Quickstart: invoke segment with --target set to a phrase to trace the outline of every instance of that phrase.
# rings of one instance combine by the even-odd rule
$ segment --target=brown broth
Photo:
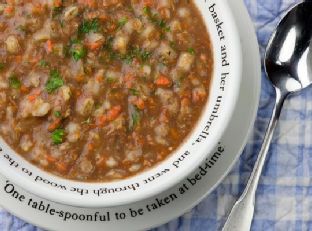
[[[155,166],[166,158],[183,143],[196,124],[206,104],[212,75],[213,61],[211,42],[203,19],[193,1],[153,0],[73,0],[55,1],[41,0],[29,1],[0,1],[0,134],[15,151],[38,167],[59,176],[75,180],[103,182],[127,178]]]

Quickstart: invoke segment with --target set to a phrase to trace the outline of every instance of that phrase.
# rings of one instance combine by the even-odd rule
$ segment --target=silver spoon
[[[311,40],[312,32],[312,2],[307,1],[299,4],[290,10],[286,16],[282,20],[275,31],[270,40],[266,50],[265,63],[266,72],[276,91],[276,102],[269,125],[266,132],[262,147],[259,154],[252,173],[245,189],[243,193],[234,206],[223,228],[223,231],[249,231],[252,223],[255,205],[255,196],[260,177],[263,169],[275,128],[281,112],[284,101],[291,93],[297,92],[311,85],[312,81],[312,44]]]

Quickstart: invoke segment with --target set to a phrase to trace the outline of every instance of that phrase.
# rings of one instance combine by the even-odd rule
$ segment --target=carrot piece
[[[49,163],[53,163],[56,162],[56,158],[54,158],[54,157],[50,155],[46,155],[45,157],[46,159]]]
[[[35,95],[29,95],[28,98],[29,101],[31,102],[36,101],[34,100],[38,97]]]
[[[15,59],[16,63],[21,63],[23,59],[24,58],[20,55],[16,55],[18,56],[15,56]]]
[[[168,123],[169,122],[169,118],[167,109],[163,109],[160,114],[159,121],[161,122]]]
[[[143,99],[139,98],[134,102],[135,107],[136,105],[138,109],[143,110],[145,107],[145,103]]]
[[[193,102],[198,103],[196,102],[201,102],[205,99],[206,95],[206,93],[201,91],[193,91],[192,96],[192,98]]]
[[[190,102],[189,98],[184,97],[181,101],[181,105],[183,106],[187,106],[191,103]]]
[[[28,93],[29,92],[29,88],[28,88],[24,85],[22,85],[20,89],[21,92],[24,93]]]
[[[80,90],[76,90],[75,93],[76,96],[78,97],[82,95],[82,91]]]
[[[95,148],[93,143],[89,143],[88,146],[88,151],[90,151],[90,152],[94,150],[94,148]]]
[[[103,21],[107,20],[108,17],[106,16],[108,15],[102,14],[98,17],[101,21]]]
[[[117,24],[113,23],[109,23],[111,24],[107,25],[107,30],[110,32],[115,31],[117,27]]]
[[[92,8],[94,8],[96,5],[96,1],[94,0],[79,0],[78,3],[89,7]]]
[[[83,82],[84,80],[84,76],[82,75],[77,75],[75,78],[76,81],[79,82]]]
[[[62,120],[60,119],[62,118],[58,118],[55,120],[49,125],[48,130],[50,132],[54,131],[56,129],[60,126]]]
[[[143,161],[143,166],[146,167],[151,167],[152,165],[152,163],[150,161],[146,160]]]
[[[67,164],[66,164],[62,162],[58,162],[56,163],[55,164],[55,165],[58,171],[63,173],[67,171],[68,169],[68,168]]]
[[[7,15],[9,15],[13,14],[14,10],[14,7],[12,6],[8,6],[4,9],[4,13]]]
[[[62,5],[62,0],[54,0],[53,5],[55,7],[61,7]]]
[[[180,137],[179,134],[175,128],[171,128],[169,134],[170,132],[171,137],[175,140],[179,140]]]
[[[49,40],[46,42],[47,52],[50,53],[53,51],[53,44],[51,40]]]
[[[112,121],[116,119],[119,115],[121,111],[121,106],[118,105],[118,106],[113,107],[112,109],[108,111],[107,116],[108,121]]]
[[[104,126],[106,123],[114,120],[120,115],[121,111],[121,106],[116,106],[114,107],[107,112],[106,115],[104,115],[97,117],[96,121],[96,125],[99,126]]]
[[[143,5],[146,7],[152,7],[154,3],[154,0],[143,0]]]
[[[106,156],[102,156],[96,161],[96,165],[99,167],[105,167],[102,165],[104,165],[106,160],[107,160]]]
[[[104,77],[102,75],[98,75],[97,77],[96,75],[96,80],[99,84],[100,83],[104,81]]]
[[[135,76],[131,73],[127,73],[124,77],[124,81],[126,88],[130,89],[131,88],[132,88],[134,80],[135,80]]]
[[[97,119],[97,125],[99,126],[103,126],[107,121],[107,116],[105,115],[101,115],[103,116],[99,116]]]
[[[44,8],[43,5],[39,4],[35,4],[32,9],[32,13],[35,14],[41,14],[44,12]]]
[[[87,48],[91,50],[92,51],[98,50],[101,46],[102,44],[102,42],[100,41],[92,43],[90,43],[86,44]]]
[[[37,89],[32,92],[34,93],[28,96],[28,100],[32,102],[33,101],[41,94],[41,90],[39,89]]]
[[[156,79],[155,83],[157,86],[164,87],[170,87],[172,83],[171,81],[167,76],[163,75],[158,75],[160,76]]]

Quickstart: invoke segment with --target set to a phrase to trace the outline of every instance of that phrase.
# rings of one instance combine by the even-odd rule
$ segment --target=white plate
[[[207,160],[201,166],[207,170],[199,169],[182,182],[164,193],[153,198],[129,205],[111,208],[95,209],[91,209],[73,207],[54,203],[30,194],[7,181],[4,177],[0,176],[0,204],[13,214],[29,222],[41,227],[52,230],[74,230],[79,231],[90,230],[108,230],[112,231],[127,230],[142,230],[153,227],[167,222],[181,215],[201,201],[207,194],[211,192],[226,175],[241,153],[246,143],[248,135],[251,130],[255,118],[259,100],[261,75],[259,54],[257,42],[253,27],[247,12],[241,0],[238,1],[228,0],[239,26],[244,55],[244,68],[243,85],[240,94],[239,104],[235,111],[232,121],[227,131],[220,141],[219,146],[215,148],[216,154]],[[106,221],[99,221],[100,214]]]

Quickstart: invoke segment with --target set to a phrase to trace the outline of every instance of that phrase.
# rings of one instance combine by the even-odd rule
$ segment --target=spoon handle
[[[263,143],[256,162],[253,170],[247,184],[246,188],[241,196],[234,205],[226,222],[222,230],[223,231],[248,231],[250,230],[254,214],[255,202],[255,196],[260,177],[265,163],[266,158],[273,135],[275,129],[279,118],[284,101],[287,95],[282,93],[276,88],[276,102],[269,125],[266,131]]]

